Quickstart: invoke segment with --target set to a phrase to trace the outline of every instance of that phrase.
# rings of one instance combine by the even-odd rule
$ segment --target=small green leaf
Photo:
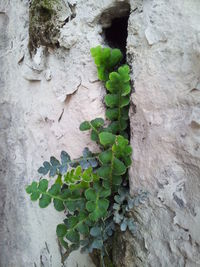
[[[76,176],[80,176],[82,171],[82,169],[80,165],[76,167],[74,174]]]
[[[61,187],[63,184],[62,179],[62,175],[60,174],[59,174],[55,182],[55,183],[60,185]]]
[[[56,233],[58,237],[64,237],[65,236],[67,232],[67,228],[65,224],[58,224],[56,229]]]
[[[102,189],[99,194],[99,195],[101,198],[105,198],[111,195],[111,189],[110,188],[108,189]]]
[[[111,162],[112,155],[112,151],[110,150],[106,150],[108,151],[105,151],[99,154],[99,159],[102,164],[106,164],[110,162]]]
[[[109,201],[106,199],[99,199],[98,201],[98,205],[99,209],[104,211],[108,209],[109,205]]]
[[[38,188],[41,192],[46,192],[48,188],[48,180],[44,179],[40,180]]]
[[[89,212],[93,212],[95,210],[96,206],[94,202],[92,201],[88,201],[86,204],[86,208]]]
[[[103,126],[104,124],[104,119],[100,118],[97,118],[91,121],[91,125],[96,129],[97,129]]]
[[[92,130],[91,133],[91,140],[97,142],[99,139],[98,133],[96,131]]]
[[[83,223],[82,223],[78,225],[77,228],[80,233],[84,235],[89,233],[89,229],[88,225],[87,225]]]
[[[122,179],[121,176],[117,176],[115,174],[112,178],[112,183],[115,185],[120,185],[122,183]]]
[[[34,192],[31,194],[31,200],[34,201],[38,200],[40,196],[40,192],[38,191]]]
[[[29,195],[30,194],[34,192],[37,192],[38,188],[37,190],[37,184],[38,186],[37,182],[33,181],[32,184],[26,187],[26,191]]]
[[[67,231],[66,238],[73,243],[78,243],[80,240],[80,236],[78,232],[74,230],[69,230],[71,231]]]
[[[81,123],[79,128],[81,131],[85,131],[91,129],[91,126],[89,122],[87,121],[85,121]]]
[[[128,156],[124,158],[123,159],[126,166],[127,167],[131,166],[132,161],[130,156]]]
[[[50,188],[48,192],[50,192],[48,193],[54,196],[57,196],[60,192],[60,187],[61,189],[60,184],[53,184],[51,188]]]
[[[90,167],[84,171],[82,175],[83,180],[86,182],[91,182],[92,180],[92,167]]]
[[[119,102],[119,96],[116,94],[107,94],[105,97],[105,102],[108,107],[113,108],[118,106]]]
[[[113,173],[116,175],[123,175],[126,171],[126,167],[123,162],[118,159],[119,158],[114,157],[113,164]]]
[[[56,199],[53,200],[53,201],[55,209],[58,211],[62,211],[65,210],[65,205],[64,207],[63,201]]]
[[[85,196],[87,200],[90,200],[95,201],[96,199],[96,193],[94,189],[90,188],[85,191]]]
[[[129,96],[125,96],[121,98],[120,108],[121,106],[121,108],[126,106],[129,105],[130,101],[130,97]]]
[[[68,229],[72,228],[76,226],[79,220],[77,216],[73,216],[69,217],[66,221],[66,223],[65,223]]]
[[[51,197],[45,194],[42,194],[41,198],[39,200],[39,206],[42,208],[46,208],[51,202]]]
[[[112,121],[117,119],[119,115],[119,109],[117,108],[108,108],[106,111],[106,118]]]
[[[113,145],[115,141],[116,136],[111,133],[107,132],[103,132],[99,134],[100,142],[101,144],[105,146],[109,145]]]
[[[122,96],[125,96],[129,94],[131,90],[131,88],[130,83],[126,83],[123,85],[122,92]]]
[[[111,167],[108,165],[103,165],[103,166],[97,169],[97,173],[101,178],[106,179],[109,177],[111,171]]]

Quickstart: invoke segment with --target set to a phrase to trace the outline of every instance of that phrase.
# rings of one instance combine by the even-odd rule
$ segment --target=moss
[[[57,14],[60,9],[61,11],[62,5],[62,1],[60,0],[33,0],[31,3],[29,11],[29,50],[31,54],[36,51],[37,47],[41,46],[39,45],[50,47],[54,47],[58,44],[59,30],[60,27],[57,18]]]

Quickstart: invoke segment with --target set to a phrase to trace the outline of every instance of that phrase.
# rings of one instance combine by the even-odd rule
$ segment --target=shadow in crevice
[[[114,48],[118,48],[122,51],[124,58],[122,63],[126,63],[126,44],[128,33],[128,22],[130,11],[130,5],[126,3],[122,2],[118,3],[114,6],[104,11],[101,16],[100,22],[102,25],[103,32],[102,35],[105,43],[110,47]]]

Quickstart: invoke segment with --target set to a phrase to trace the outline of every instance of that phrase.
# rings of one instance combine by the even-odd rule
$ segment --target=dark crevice
[[[121,2],[121,4],[107,10],[102,14],[100,22],[101,22],[103,30],[103,35],[104,41],[109,47],[114,48],[119,48],[123,54],[123,59],[120,63],[124,64],[127,63],[127,55],[126,48],[128,33],[128,21],[130,13],[130,8],[129,4]],[[128,126],[126,131],[128,136],[129,141],[130,139],[130,118],[128,121]]]
[[[114,48],[118,48],[122,51],[124,58],[122,63],[126,63],[126,44],[128,33],[128,21],[130,13],[130,5],[126,2],[117,2],[115,6],[111,7],[103,12],[100,19],[100,22],[102,26],[103,32],[102,34],[104,41],[109,47]]]
[[[124,56],[124,62],[122,63],[125,63],[126,59],[126,42],[128,34],[127,30],[128,24],[128,20],[129,16],[123,16],[125,17],[115,18],[111,21],[111,26],[103,30],[104,34],[105,41],[110,47],[115,48],[119,48],[122,52]]]

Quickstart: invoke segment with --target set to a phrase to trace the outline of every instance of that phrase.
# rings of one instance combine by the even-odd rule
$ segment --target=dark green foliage
[[[101,251],[102,265],[104,267],[103,258],[106,254],[106,244],[116,228],[117,223],[122,231],[128,229],[134,234],[136,229],[135,222],[126,215],[136,204],[140,202],[140,198],[136,198],[132,199],[129,194],[129,190],[124,186],[128,184],[127,178],[128,176],[128,169],[131,164],[131,159],[132,149],[129,143],[127,130],[130,96],[131,89],[130,84],[129,68],[126,64],[116,69],[116,68],[122,57],[121,51],[117,49],[103,48],[99,46],[90,50],[97,66],[99,79],[105,83],[108,93],[105,97],[105,103],[107,107],[106,113],[106,117],[110,122],[107,127],[104,127],[105,123],[103,118],[97,118],[91,121],[84,121],[80,126],[81,131],[90,131],[92,140],[96,142],[100,146],[101,152],[94,154],[87,148],[84,149],[82,157],[72,160],[66,151],[61,151],[60,161],[53,157],[50,158],[50,162],[45,161],[38,171],[42,175],[56,176],[55,183],[50,187],[47,179],[42,179],[38,182],[34,182],[26,188],[26,192],[30,195],[32,201],[39,201],[39,206],[44,209],[53,201],[54,206],[57,211],[69,210],[63,224],[59,224],[56,231],[60,244],[70,252],[81,247],[82,251],[92,252],[95,248]]]

